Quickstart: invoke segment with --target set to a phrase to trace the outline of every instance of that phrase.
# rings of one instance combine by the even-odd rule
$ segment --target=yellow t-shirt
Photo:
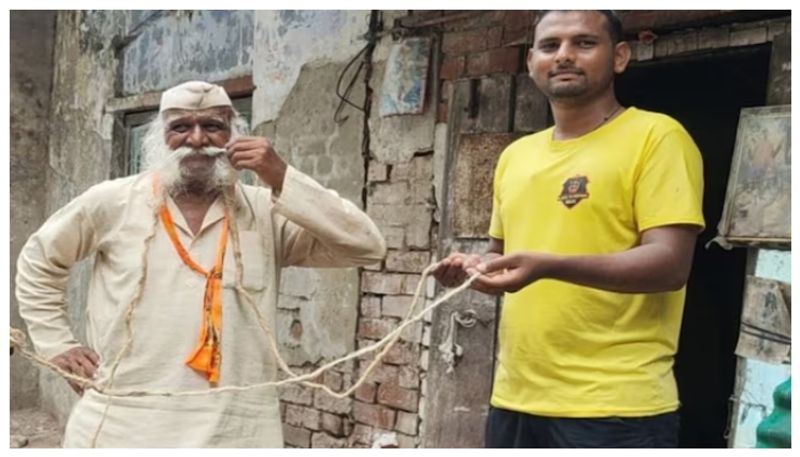
[[[536,251],[565,255],[598,255],[625,251],[638,245],[642,230],[670,224],[692,224],[704,227],[702,211],[703,176],[700,152],[682,125],[666,115],[629,108],[612,121],[577,139],[552,141],[553,128],[517,140],[505,149],[495,171],[493,212],[489,235],[504,240],[505,253]],[[493,406],[537,415],[566,417],[647,416],[676,410],[679,404],[672,370],[684,305],[685,289],[667,293],[635,294],[615,293],[544,278],[515,293],[506,294],[499,329],[499,356],[491,402]]]

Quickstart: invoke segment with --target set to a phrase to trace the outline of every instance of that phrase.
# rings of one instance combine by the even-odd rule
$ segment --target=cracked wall
[[[16,273],[16,259],[24,243],[43,221],[45,216],[45,170],[40,165],[47,162],[47,119],[49,110],[52,73],[53,38],[55,30],[55,12],[12,11],[10,19],[11,62],[10,93],[11,110],[10,125],[11,140],[10,163],[10,291],[14,290],[13,286]],[[38,369],[19,357],[13,357],[10,361],[10,409],[30,408],[38,405]],[[10,324],[18,329],[24,327],[13,292],[10,298]],[[40,56],[34,60],[29,56]]]

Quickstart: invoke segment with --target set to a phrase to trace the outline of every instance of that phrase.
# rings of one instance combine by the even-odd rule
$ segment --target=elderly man
[[[256,321],[259,313],[273,325],[280,270],[283,266],[350,267],[378,262],[385,253],[385,242],[373,222],[358,208],[285,163],[265,138],[241,136],[241,121],[223,88],[202,82],[186,82],[163,93],[159,116],[153,121],[144,141],[144,173],[98,184],[58,211],[29,239],[18,259],[17,292],[20,310],[37,351],[67,371],[106,385],[113,376],[113,390],[183,391],[259,383],[276,378],[276,362],[266,335]],[[72,385],[82,395],[68,419],[64,447],[282,447],[278,395],[273,388],[182,397],[116,397],[111,400],[97,391]],[[71,332],[64,298],[70,266],[91,254],[96,254],[86,306],[88,346],[82,346]],[[238,184],[236,170],[251,169],[269,188]]]

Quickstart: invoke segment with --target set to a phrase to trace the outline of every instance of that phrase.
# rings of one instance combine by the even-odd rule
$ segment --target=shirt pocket
[[[242,278],[242,284],[246,289],[253,290],[262,290],[265,286],[265,268],[266,260],[263,254],[263,242],[261,234],[255,231],[239,231],[241,258],[243,271]],[[235,264],[233,243],[229,241],[228,247],[226,250],[225,261],[223,269],[223,286],[226,288],[235,288],[236,276],[236,264]]]

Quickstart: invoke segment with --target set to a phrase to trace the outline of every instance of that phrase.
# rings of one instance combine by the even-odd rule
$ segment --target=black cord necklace
[[[623,108],[620,104],[615,109],[606,116],[603,118],[602,122],[600,122],[594,130],[601,127],[602,126],[606,123],[617,113]]]
[[[600,123],[595,127],[591,130],[581,135],[589,134],[587,133],[592,132],[601,127],[614,117],[619,111],[623,109],[623,105],[617,105],[614,110],[612,110],[609,114],[604,117]],[[555,140],[556,138],[556,130],[554,129],[551,137]]]

